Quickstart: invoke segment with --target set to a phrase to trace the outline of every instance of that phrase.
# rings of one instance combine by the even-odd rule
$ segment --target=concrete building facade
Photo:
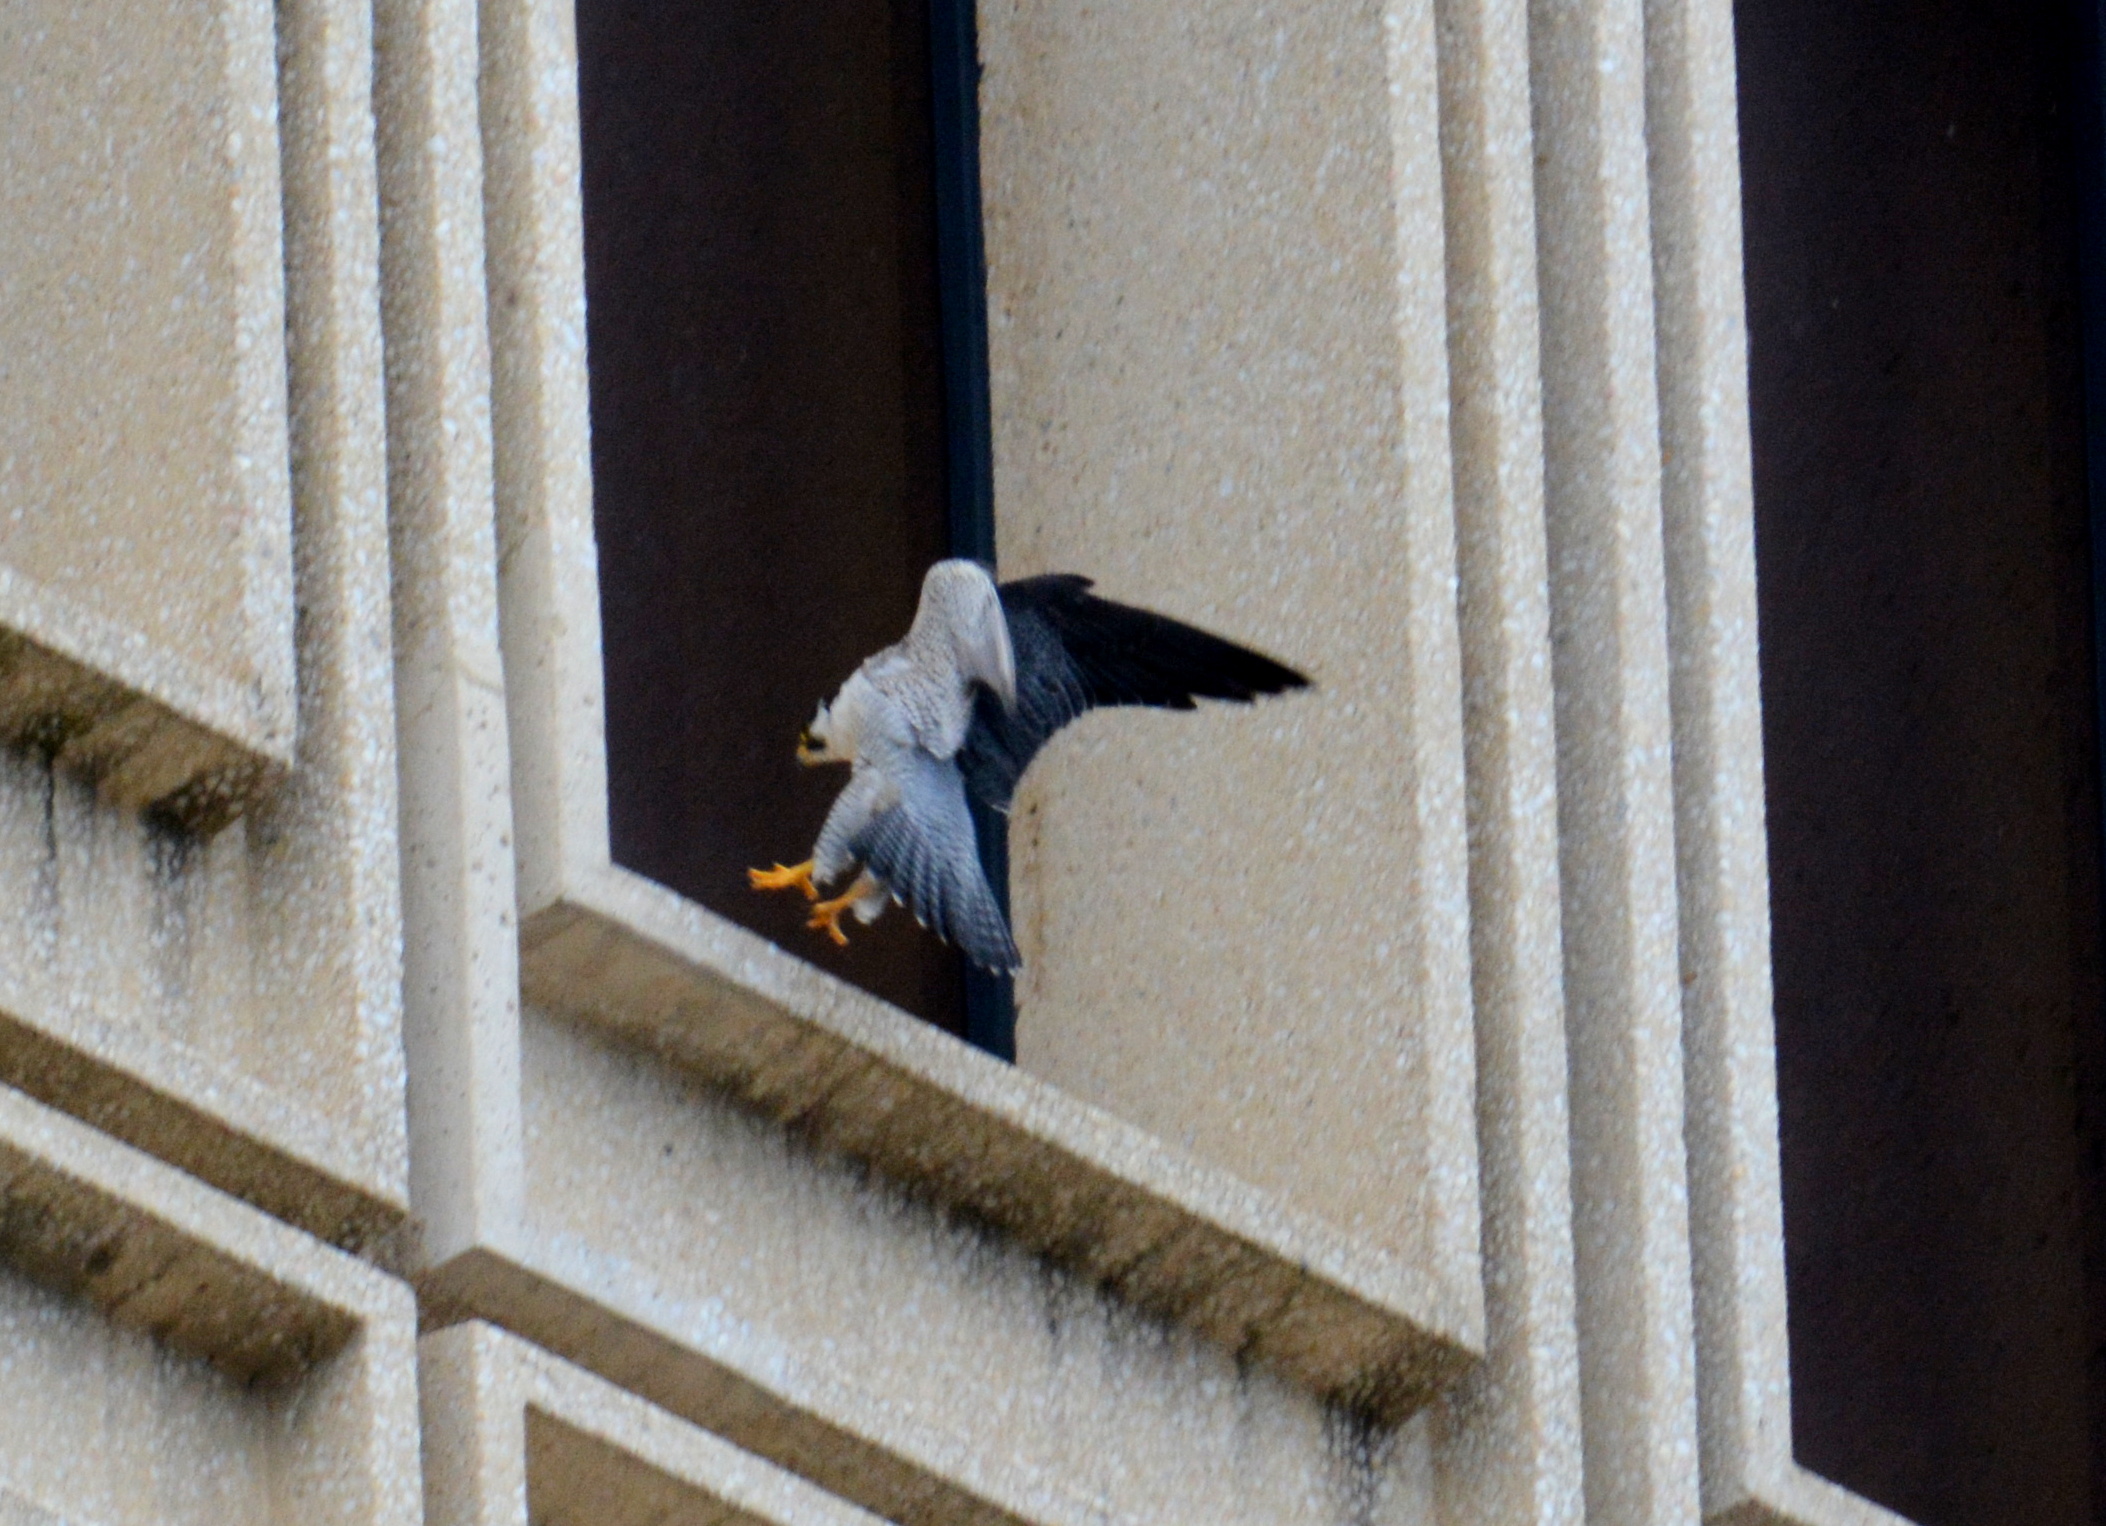
[[[74,1526],[894,1521],[910,1526],[1900,1525],[1904,1516],[1797,1462],[1781,1162],[1734,17],[1729,0],[986,0],[976,17],[993,525],[1004,575],[1059,570],[1282,654],[1315,689],[1251,709],[1091,715],[1036,764],[1008,826],[1019,975],[1014,1064],[985,1053],[630,866],[612,837],[576,9],[570,0],[90,0],[0,8],[0,724],[0,1521]],[[2047,1518],[1972,1502],[1919,1525]],[[2088,1451],[2071,1462],[2070,1520],[2093,1520]]]

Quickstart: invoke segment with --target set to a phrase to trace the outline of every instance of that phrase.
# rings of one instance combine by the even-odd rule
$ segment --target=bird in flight
[[[800,864],[748,871],[757,891],[798,889],[813,903],[808,925],[845,945],[841,920],[850,910],[867,925],[894,900],[983,969],[1009,973],[1020,965],[1013,937],[984,874],[970,798],[1006,816],[1019,780],[1040,749],[1062,727],[1094,707],[1130,705],[1189,710],[1202,698],[1240,702],[1307,686],[1306,677],[1270,658],[1165,616],[1094,596],[1089,578],[1053,573],[1000,584],[975,561],[937,561],[926,574],[915,618],[905,639],[870,656],[803,730],[796,755],[807,766],[845,762],[852,772],[825,819],[811,858]],[[823,900],[820,894],[852,869],[859,871],[844,892]]]

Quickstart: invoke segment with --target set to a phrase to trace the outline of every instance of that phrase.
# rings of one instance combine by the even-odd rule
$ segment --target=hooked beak
[[[796,752],[797,762],[806,767],[818,766],[826,761],[821,747],[812,736],[810,730],[807,728],[800,731]]]

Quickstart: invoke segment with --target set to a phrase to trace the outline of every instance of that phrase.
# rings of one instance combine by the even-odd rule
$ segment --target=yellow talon
[[[777,863],[772,870],[748,869],[749,880],[753,888],[759,891],[773,891],[793,888],[801,890],[808,901],[817,901],[819,893],[813,881],[814,861],[809,859],[796,866],[784,866]]]
[[[838,946],[846,946],[849,940],[839,925],[840,918],[861,899],[860,885],[841,896],[815,904],[807,924],[808,928],[825,932]]]
[[[883,893],[877,882],[868,874],[859,874],[844,894],[818,903],[811,908],[811,916],[806,926],[812,929],[825,932],[837,945],[846,946],[848,938],[838,924],[842,916],[861,901]]]

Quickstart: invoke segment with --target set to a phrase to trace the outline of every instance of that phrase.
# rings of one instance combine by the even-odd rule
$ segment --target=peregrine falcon
[[[1125,705],[1191,710],[1199,697],[1240,702],[1307,686],[1306,677],[1271,659],[1168,617],[1096,597],[1087,577],[1053,573],[998,585],[977,562],[946,559],[930,568],[906,639],[869,657],[798,739],[798,760],[805,764],[847,763],[852,772],[825,820],[810,860],[748,873],[756,890],[799,889],[814,903],[809,925],[845,945],[840,920],[850,910],[868,924],[893,900],[984,969],[1008,973],[1020,964],[1010,931],[984,873],[968,796],[1006,815],[1023,771],[1055,732],[1093,707]],[[844,893],[821,901],[819,893],[853,868],[861,870]]]

